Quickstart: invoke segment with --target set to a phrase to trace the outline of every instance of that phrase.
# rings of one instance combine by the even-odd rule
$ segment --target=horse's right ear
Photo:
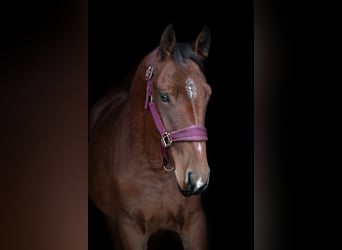
[[[162,59],[164,59],[169,56],[173,52],[176,42],[176,37],[173,26],[172,24],[169,24],[165,29],[161,37],[160,43],[159,46],[159,51]]]

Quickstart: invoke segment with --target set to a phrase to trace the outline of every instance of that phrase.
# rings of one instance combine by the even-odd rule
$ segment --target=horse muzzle
[[[209,171],[207,179],[204,182],[201,177],[196,177],[198,178],[193,177],[195,176],[190,170],[187,174],[187,175],[184,188],[182,188],[179,186],[178,186],[180,191],[185,197],[189,197],[192,195],[196,195],[202,193],[208,187],[209,181]]]

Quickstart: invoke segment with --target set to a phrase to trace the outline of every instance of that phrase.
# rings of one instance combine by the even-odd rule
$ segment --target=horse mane
[[[176,63],[178,65],[183,65],[185,61],[185,60],[189,59],[196,63],[200,68],[203,72],[204,70],[204,61],[202,57],[195,53],[193,49],[192,48],[191,44],[187,43],[176,43],[176,45],[171,55],[173,59]]]

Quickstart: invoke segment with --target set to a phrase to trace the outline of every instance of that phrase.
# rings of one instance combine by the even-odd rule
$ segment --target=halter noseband
[[[161,149],[163,157],[164,169],[167,171],[173,171],[175,167],[167,168],[166,167],[169,163],[167,157],[165,149],[171,146],[173,142],[182,141],[208,141],[207,135],[206,128],[200,125],[193,125],[177,130],[170,132],[166,130],[160,117],[155,104],[152,97],[152,79],[154,72],[154,63],[156,56],[157,48],[153,53],[151,62],[147,69],[145,74],[145,78],[147,82],[146,96],[145,105],[145,109],[149,108],[155,124],[158,131],[161,136]]]

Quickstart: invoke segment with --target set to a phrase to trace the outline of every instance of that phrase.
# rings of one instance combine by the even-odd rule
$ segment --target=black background
[[[136,3],[130,2],[124,3],[120,6],[90,1],[89,6],[89,68],[88,103],[90,109],[95,101],[111,87],[120,82],[122,78],[135,67],[141,58],[157,46],[161,35],[166,26],[171,23],[174,27],[178,41],[193,41],[205,24],[210,28],[212,38],[210,50],[205,73],[208,82],[212,88],[212,96],[208,106],[206,123],[209,139],[207,143],[208,160],[211,170],[210,184],[203,196],[204,205],[208,220],[210,249],[253,249],[253,105],[253,6],[251,1],[238,1],[223,3],[211,2],[176,2],[142,2]],[[108,241],[104,232],[101,215],[91,203],[89,209],[89,249],[107,249]]]
[[[1,198],[0,249],[100,249],[107,245],[101,225],[101,217],[93,207],[88,205],[87,166],[88,149],[87,130],[88,111],[95,101],[131,69],[141,57],[157,45],[162,31],[168,23],[173,23],[179,39],[193,39],[205,23],[212,32],[212,45],[208,61],[206,75],[213,88],[213,95],[208,108],[208,158],[212,171],[210,187],[203,196],[210,229],[210,244],[212,249],[253,249],[253,141],[252,137],[253,115],[253,68],[253,12],[252,1],[173,1],[107,2],[80,0],[55,0],[47,1],[33,0],[29,1],[2,1],[0,11],[1,38],[0,43],[0,128],[1,132],[0,155],[0,194]],[[339,85],[335,78],[340,71],[338,61],[339,9],[328,4],[291,1],[254,1],[255,26],[261,28],[261,44],[264,49],[256,58],[255,67],[266,64],[256,90],[263,92],[261,96],[254,93],[262,101],[261,116],[254,114],[265,125],[268,138],[262,137],[255,149],[269,148],[261,156],[261,163],[256,166],[255,177],[262,186],[261,194],[266,196],[262,199],[256,194],[264,214],[254,232],[263,234],[256,249],[306,249],[319,246],[323,249],[333,249],[340,241],[337,219],[340,213],[338,206],[340,175],[334,173],[340,164],[334,162],[339,156],[336,123],[331,118],[339,118],[339,96],[330,97],[330,93],[341,94],[332,88]],[[265,168],[263,163],[270,158],[275,161]]]

